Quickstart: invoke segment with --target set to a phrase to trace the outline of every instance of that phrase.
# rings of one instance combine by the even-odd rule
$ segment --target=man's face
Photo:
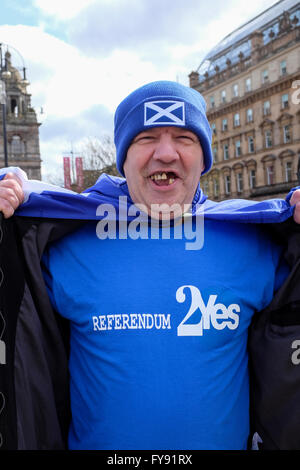
[[[192,132],[184,128],[169,126],[171,127],[156,127],[142,132],[135,137],[128,150],[124,166],[124,170],[130,195],[134,203],[146,206],[148,214],[150,214],[152,204],[152,213],[155,217],[153,210],[153,205],[180,205],[182,211],[191,204],[202,172],[204,168],[204,163],[202,149],[198,137]]]

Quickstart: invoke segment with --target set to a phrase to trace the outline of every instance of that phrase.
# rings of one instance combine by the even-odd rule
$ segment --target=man
[[[254,312],[264,309],[271,301],[274,293],[288,275],[289,269],[281,259],[281,249],[254,222],[261,221],[260,202],[255,216],[252,202],[247,216],[248,224],[242,222],[243,209],[248,203],[239,203],[234,217],[227,218],[233,207],[209,205],[199,186],[200,176],[212,167],[210,127],[206,118],[204,100],[196,91],[173,82],[154,82],[134,91],[118,107],[115,117],[115,140],[117,152],[117,167],[126,180],[111,178],[100,186],[99,193],[121,194],[150,216],[147,222],[172,216],[175,222],[169,224],[170,239],[162,237],[163,221],[158,222],[156,236],[128,237],[121,219],[118,220],[116,236],[99,240],[99,224],[93,219],[48,247],[42,258],[44,276],[52,306],[63,317],[70,321],[70,391],[72,416],[68,444],[70,449],[246,449],[249,435],[249,384],[247,362],[247,332]],[[175,237],[176,223],[187,214],[203,219],[203,206],[205,219],[203,246],[197,250],[185,250],[186,237]],[[23,200],[22,189],[15,177],[8,175],[0,184],[0,206],[5,217],[9,217]],[[290,203],[295,204],[294,219],[299,222],[299,191],[294,191]],[[146,236],[152,227],[146,226]]]

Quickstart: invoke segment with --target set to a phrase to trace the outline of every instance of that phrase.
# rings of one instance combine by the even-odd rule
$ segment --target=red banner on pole
[[[75,162],[76,169],[77,185],[78,191],[81,192],[84,188],[84,184],[83,165],[83,158],[81,157],[76,157]]]
[[[70,157],[63,157],[64,173],[64,187],[67,189],[71,189],[71,183],[70,164]]]

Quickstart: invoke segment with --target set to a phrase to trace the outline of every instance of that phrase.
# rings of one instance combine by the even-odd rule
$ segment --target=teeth
[[[168,178],[166,173],[164,172],[162,173],[157,173],[150,176],[151,179],[154,180],[167,180]],[[174,178],[169,178],[169,183],[167,184],[171,184],[175,181]]]
[[[167,178],[165,173],[161,174],[157,174],[159,173],[152,175],[151,174],[151,179],[154,180],[158,180],[165,179]],[[165,178],[164,176],[165,174]]]

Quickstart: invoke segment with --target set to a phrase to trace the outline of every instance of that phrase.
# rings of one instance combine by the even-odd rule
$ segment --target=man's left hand
[[[295,205],[294,216],[294,221],[299,224],[300,224],[300,189],[298,189],[294,191],[290,200],[290,204],[291,206]]]

